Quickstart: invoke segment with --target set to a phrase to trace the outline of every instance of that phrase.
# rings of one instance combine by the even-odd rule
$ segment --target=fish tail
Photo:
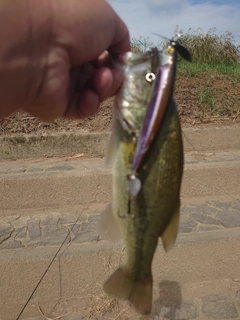
[[[134,306],[137,311],[142,314],[149,314],[151,310],[152,300],[152,276],[151,274],[145,278],[139,280],[135,280],[131,275],[124,267],[120,267],[111,275],[105,283],[103,287],[105,293],[114,298],[122,300],[129,300],[130,304]]]

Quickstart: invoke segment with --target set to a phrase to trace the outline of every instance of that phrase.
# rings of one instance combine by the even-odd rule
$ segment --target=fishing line
[[[82,214],[82,212],[81,212],[73,225],[67,234],[64,240],[61,244],[57,251],[52,259],[44,272],[41,277],[31,294],[20,312],[16,319],[17,320],[19,320],[22,314],[38,288],[42,281],[45,276],[49,270],[52,264],[56,258],[58,254],[62,248],[63,246],[79,219]]]

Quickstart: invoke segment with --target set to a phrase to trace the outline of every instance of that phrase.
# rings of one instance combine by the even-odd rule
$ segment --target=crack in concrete
[[[21,228],[20,229],[15,235],[14,238],[17,238],[18,234],[26,227],[26,225]],[[15,231],[15,230],[14,229],[14,231]]]
[[[7,240],[11,238],[11,234],[10,233],[9,237],[6,238],[1,241],[0,242],[0,246],[2,244]]]
[[[38,225],[40,232],[40,236],[42,239],[43,233],[43,229],[41,225],[41,220],[38,221]]]
[[[11,225],[11,224],[9,225],[13,228],[10,232],[9,236],[8,236],[1,241],[0,240],[0,245],[4,243],[6,241],[11,238],[12,235],[15,230],[14,229]]]

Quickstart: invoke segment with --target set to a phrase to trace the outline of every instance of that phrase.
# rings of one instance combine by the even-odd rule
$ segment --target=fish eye
[[[151,73],[147,73],[145,78],[146,78],[147,81],[150,82],[154,81],[156,76],[155,75],[154,73],[150,72]]]

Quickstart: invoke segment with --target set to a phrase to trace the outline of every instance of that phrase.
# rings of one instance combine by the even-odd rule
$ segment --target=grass
[[[224,64],[227,65],[235,64],[240,62],[240,47],[236,45],[236,41],[232,33],[228,30],[221,34],[217,34],[215,28],[210,29],[205,35],[202,31],[200,27],[195,31],[190,29],[189,32],[181,37],[181,43],[187,47],[191,53],[193,61],[197,61],[199,63],[206,63],[212,65]]]
[[[204,121],[206,115],[210,116],[214,115],[231,117],[234,113],[235,118],[236,111],[239,107],[239,99],[236,95],[237,87],[229,103],[228,94],[228,90],[224,89],[226,93],[224,96],[223,103],[220,105],[218,93],[219,88],[215,86],[215,80],[225,81],[227,87],[234,85],[239,85],[240,81],[240,46],[236,44],[236,41],[232,33],[228,30],[223,33],[218,33],[215,28],[210,29],[205,35],[200,27],[196,30],[190,29],[184,34],[182,29],[181,31],[177,25],[174,34],[181,34],[179,42],[188,48],[192,57],[192,63],[187,62],[178,55],[178,62],[177,77],[196,78],[205,80],[191,93],[197,97],[200,111],[199,117],[200,121]],[[132,39],[132,50],[135,52],[143,52],[152,47],[157,47],[160,51],[168,45],[168,41],[160,38],[157,44],[152,43],[149,38],[140,37],[139,39]],[[237,117],[240,115],[238,111]]]
[[[185,79],[192,78],[190,82],[195,83],[195,88],[189,89],[191,91],[191,95],[195,96],[198,100],[195,100],[199,106],[199,118],[200,122],[204,122],[207,119],[212,118],[233,119],[235,123],[239,117],[240,92],[238,95],[240,80],[240,65],[233,66],[219,65],[215,66],[201,63],[194,63],[187,66],[185,62],[180,63],[178,69],[177,84],[177,90],[181,89],[181,85],[178,81],[185,77]]]
[[[216,100],[215,95],[215,91],[209,87],[209,84],[210,82],[213,78],[213,76],[210,76],[205,83],[204,87],[203,88],[199,88],[196,93],[199,99],[200,104],[202,107],[202,112],[200,116],[200,120],[203,121],[204,118],[207,111],[212,115],[216,110],[215,105]]]
[[[181,44],[187,47],[191,54],[192,58],[192,63],[190,64],[183,60],[179,55],[178,58],[179,62],[178,71],[180,75],[186,75],[191,77],[199,72],[203,72],[211,70],[214,70],[222,74],[230,74],[234,77],[240,77],[240,46],[238,46],[232,33],[228,30],[218,35],[215,28],[210,29],[205,35],[200,27],[195,31],[190,28],[188,33],[184,34],[183,31],[177,26],[175,30],[175,34],[183,34],[179,40]],[[151,41],[149,37],[140,37],[139,39],[133,38],[131,43],[132,51],[135,52],[143,52],[157,46],[160,51],[168,45],[168,41],[164,39],[155,44]]]
[[[212,73],[212,74],[216,72],[220,75],[225,75],[235,83],[239,82],[240,80],[240,63],[224,64],[226,63],[215,64],[201,63],[203,62],[194,61],[191,63],[189,63],[185,61],[181,61],[178,65],[178,70],[177,72],[179,76],[183,76],[192,77],[198,76],[202,73],[207,73],[205,72]]]

